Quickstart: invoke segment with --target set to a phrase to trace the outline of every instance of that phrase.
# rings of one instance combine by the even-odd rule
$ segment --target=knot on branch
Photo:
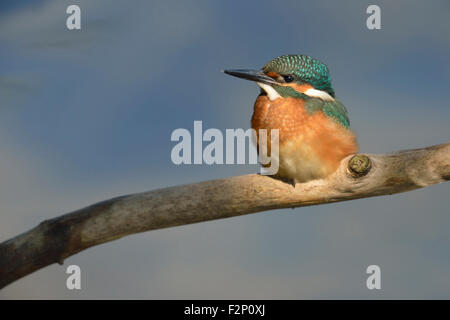
[[[350,172],[352,176],[357,177],[361,177],[365,175],[370,171],[371,167],[372,167],[370,158],[368,156],[361,154],[357,155],[355,155],[349,160],[348,165],[349,172]]]

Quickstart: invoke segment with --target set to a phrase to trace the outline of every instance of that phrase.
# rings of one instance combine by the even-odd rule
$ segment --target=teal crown
[[[291,76],[295,82],[302,84],[303,83],[311,84],[315,89],[325,91],[329,93],[332,97],[336,96],[332,87],[331,80],[327,66],[314,58],[304,55],[285,55],[275,58],[263,67],[263,72],[267,73],[271,71],[284,76]]]

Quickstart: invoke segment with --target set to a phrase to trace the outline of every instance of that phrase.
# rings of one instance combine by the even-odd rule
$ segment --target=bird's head
[[[335,95],[332,87],[328,69],[326,65],[315,59],[305,55],[285,55],[276,58],[267,63],[261,70],[252,70],[242,69],[224,70],[225,73],[241,78],[257,82],[257,83],[269,97],[272,100],[282,97],[292,97],[299,98],[307,96],[318,98],[325,100],[333,100]]]

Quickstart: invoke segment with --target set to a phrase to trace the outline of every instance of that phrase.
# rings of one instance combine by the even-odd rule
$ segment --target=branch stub
[[[361,154],[353,156],[349,161],[348,164],[348,168],[353,177],[361,177],[365,175],[370,171],[371,167],[372,167],[370,158],[368,156]]]

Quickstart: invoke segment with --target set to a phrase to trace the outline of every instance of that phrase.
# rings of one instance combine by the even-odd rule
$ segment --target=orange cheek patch
[[[272,71],[268,71],[270,72],[266,73],[266,75],[272,78],[278,78],[280,75]]]
[[[308,84],[301,84],[293,83],[289,83],[287,84],[283,84],[283,86],[287,86],[292,88],[298,92],[304,93],[305,92],[309,89],[313,89],[313,86],[312,86]]]

